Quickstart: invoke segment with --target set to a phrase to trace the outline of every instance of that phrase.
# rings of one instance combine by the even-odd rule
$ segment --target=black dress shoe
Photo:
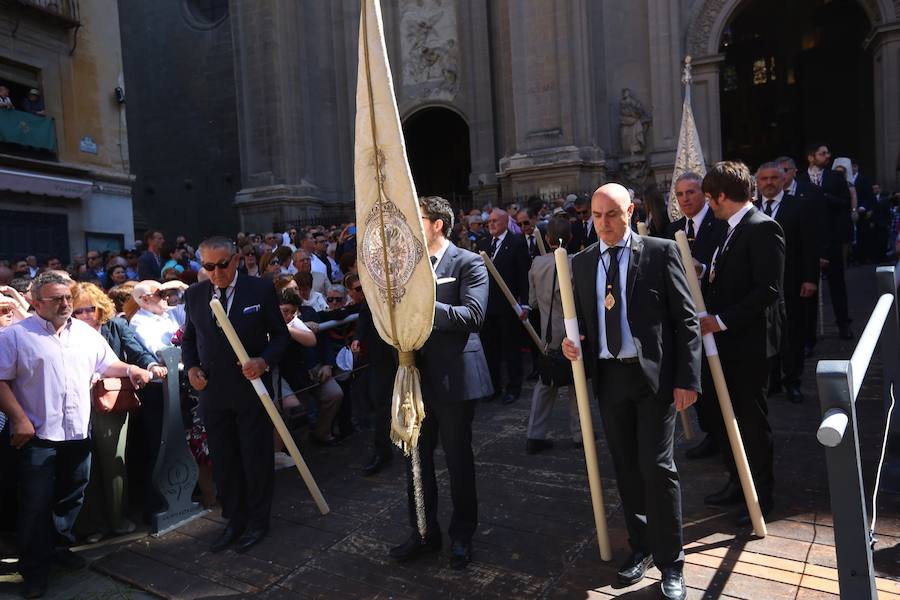
[[[251,527],[239,538],[237,540],[234,547],[234,551],[237,553],[244,553],[264,539],[268,532],[268,528]]]
[[[798,404],[803,402],[804,396],[799,385],[793,385],[787,387],[787,398],[791,403]]]
[[[502,404],[506,405],[514,403],[518,400],[519,394],[511,392],[507,392],[502,399]]]
[[[379,472],[389,463],[393,460],[393,454],[385,455],[376,453],[367,465],[363,467],[362,472],[363,476],[372,476]]]
[[[69,569],[82,569],[87,565],[87,561],[83,557],[76,554],[66,548],[58,549],[54,554],[54,559],[57,564]]]
[[[241,525],[229,522],[218,538],[210,545],[210,552],[217,553],[222,551],[228,547],[232,542],[238,538],[243,531],[244,527]]]
[[[839,335],[840,339],[845,340],[851,340],[855,337],[854,333],[848,324],[839,325]]]
[[[460,570],[465,568],[471,561],[471,542],[457,541],[452,542],[451,548],[450,567],[455,570]]]
[[[727,506],[736,504],[742,501],[743,497],[742,489],[739,484],[729,479],[725,486],[718,491],[708,495],[704,499],[704,503],[711,506]]]
[[[686,588],[682,570],[676,567],[666,567],[662,569],[662,575],[661,588],[662,596],[668,600],[685,600],[687,597]]]
[[[747,506],[742,506],[736,514],[734,518],[733,522],[736,527],[749,527],[752,523]],[[760,502],[761,513],[764,518],[770,514],[774,507],[773,501],[761,499]]]
[[[685,454],[686,458],[693,460],[710,457],[716,455],[718,451],[717,446],[711,435],[707,434],[704,439],[700,443],[693,447],[688,449]]]
[[[28,599],[40,598],[46,593],[47,587],[47,575],[33,575],[25,578],[22,585],[22,597]]]
[[[544,439],[527,439],[525,449],[527,455],[534,455],[544,450],[548,450],[554,448],[554,443],[552,440]]]
[[[636,583],[643,579],[647,570],[654,565],[652,556],[642,552],[636,551],[624,562],[617,572],[617,578],[620,583],[624,585],[631,585]]]
[[[413,532],[409,538],[401,545],[393,547],[389,550],[389,556],[394,560],[400,562],[407,562],[427,555],[436,553],[441,550],[442,544],[440,535],[424,541],[418,532]]]

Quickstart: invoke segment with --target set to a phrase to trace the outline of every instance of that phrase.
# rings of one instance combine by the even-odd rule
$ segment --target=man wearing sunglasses
[[[220,552],[233,543],[235,552],[245,552],[264,538],[268,530],[272,502],[274,462],[273,426],[250,382],[260,377],[272,393],[270,366],[278,365],[290,341],[290,336],[281,314],[274,287],[270,280],[238,274],[239,256],[232,240],[214,236],[201,243],[202,267],[210,279],[190,287],[185,293],[186,321],[182,343],[184,364],[191,384],[199,393],[199,410],[206,427],[214,477],[227,526],[211,546],[211,552]],[[220,301],[251,359],[242,367],[209,308],[210,300],[215,297]]]

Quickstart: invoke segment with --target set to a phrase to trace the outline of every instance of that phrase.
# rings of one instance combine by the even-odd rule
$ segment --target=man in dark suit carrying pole
[[[694,269],[701,280],[708,269],[715,249],[727,229],[727,224],[715,218],[706,201],[702,191],[702,178],[698,173],[687,171],[675,179],[675,194],[680,209],[684,216],[668,225],[667,238],[674,239],[676,231],[684,231],[694,260]],[[685,456],[690,459],[697,459],[714,455],[718,448],[711,432],[719,412],[718,403],[700,401],[695,404],[700,429],[708,434],[699,444],[687,450]]]
[[[203,267],[211,279],[190,287],[185,294],[186,320],[182,346],[184,363],[191,385],[200,392],[200,413],[206,427],[214,477],[223,514],[229,522],[218,539],[212,543],[210,550],[219,553],[235,541],[235,551],[244,552],[262,540],[268,531],[272,500],[274,463],[273,425],[250,381],[260,377],[271,391],[270,367],[278,365],[290,340],[271,281],[237,274],[239,258],[232,240],[214,236],[200,245]],[[209,303],[213,297],[219,299],[251,359],[242,366],[212,314]]]
[[[505,405],[514,402],[520,397],[523,378],[522,354],[521,349],[523,345],[522,328],[518,316],[510,308],[510,304],[495,281],[491,280],[489,284],[489,296],[483,333],[484,351],[490,371],[495,393],[499,396],[504,389],[501,365],[505,363],[507,376],[506,387],[501,399]],[[531,262],[524,236],[508,230],[509,216],[501,209],[495,209],[490,215],[488,226],[491,237],[481,240],[477,250],[486,252],[521,307],[528,304],[528,272]]]
[[[453,510],[448,531],[451,542],[450,566],[455,569],[463,569],[471,561],[471,541],[477,525],[477,501],[471,427],[477,398],[488,396],[492,391],[478,332],[483,325],[488,298],[488,275],[484,263],[478,255],[459,248],[447,239],[453,223],[453,211],[448,202],[441,197],[425,197],[420,200],[420,210],[430,257],[436,277],[436,297],[433,332],[426,343],[416,354],[416,364],[421,373],[422,391],[425,413],[418,441],[427,536],[424,540],[418,532],[411,466],[407,467],[409,516],[412,533],[405,543],[390,549],[391,559],[404,562],[439,551],[443,543],[438,522],[437,493],[434,454],[439,437],[445,455],[449,473]]]
[[[773,448],[772,431],[768,421],[766,401],[770,359],[779,352],[783,308],[781,293],[784,266],[785,244],[783,230],[778,223],[753,207],[751,200],[751,178],[749,170],[742,162],[719,162],[704,177],[703,190],[716,217],[727,222],[729,229],[715,251],[710,267],[702,283],[708,316],[701,317],[701,333],[714,333],[724,374],[764,516],[773,508]],[[732,453],[722,452],[730,476],[724,488],[704,498],[707,505],[720,506],[741,503],[744,499]],[[720,417],[715,429],[717,443],[722,448],[729,447],[724,421]],[[711,382],[704,382],[704,402],[716,402],[715,389]],[[751,523],[746,507],[742,506],[735,523],[741,527]]]
[[[618,571],[618,580],[626,586],[640,581],[649,567],[656,563],[662,573],[662,591],[665,598],[685,599],[680,484],[672,453],[677,412],[695,403],[700,387],[701,343],[697,317],[677,246],[672,241],[640,236],[632,232],[628,226],[634,209],[628,190],[619,184],[606,184],[593,193],[591,209],[599,241],[573,257],[573,280],[579,327],[584,336],[585,362],[591,372],[622,501],[632,554]],[[563,342],[563,353],[571,360],[577,359],[578,351],[570,339]]]

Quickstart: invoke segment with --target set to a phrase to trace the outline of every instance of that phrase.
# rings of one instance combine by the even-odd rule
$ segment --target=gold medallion
[[[604,300],[604,305],[606,310],[609,311],[615,306],[616,302],[614,297],[611,292],[608,292]]]

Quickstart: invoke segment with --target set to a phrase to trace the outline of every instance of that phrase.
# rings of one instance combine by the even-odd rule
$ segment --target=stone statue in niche
[[[401,0],[401,44],[403,56],[403,84],[410,96],[426,99],[453,100],[458,90],[459,70],[459,56],[457,42],[457,22],[454,2],[450,0]]]
[[[652,119],[650,115],[644,108],[641,102],[637,99],[629,88],[623,88],[619,107],[620,117],[620,134],[621,146],[623,155],[628,156],[642,155],[646,147],[646,132]]]

